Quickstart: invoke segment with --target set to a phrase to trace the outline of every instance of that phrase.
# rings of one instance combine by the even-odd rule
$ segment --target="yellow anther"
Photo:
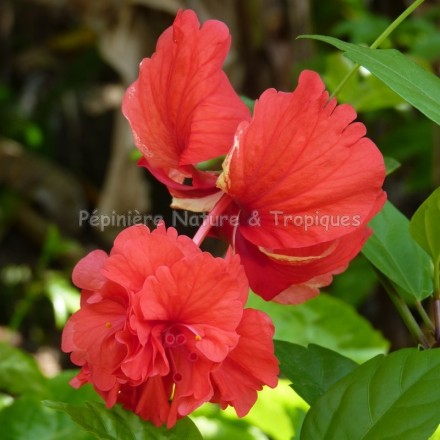
[[[199,335],[195,335],[195,340],[198,341],[202,340],[202,337]]]
[[[107,328],[111,328],[112,326],[111,322],[107,321],[105,324],[106,329]]]

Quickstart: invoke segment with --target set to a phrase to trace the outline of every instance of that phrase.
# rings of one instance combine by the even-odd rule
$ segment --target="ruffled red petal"
[[[179,184],[182,191],[191,190],[200,186],[208,192],[214,190],[215,182],[211,179],[210,189],[206,189],[206,182],[203,178],[196,181],[200,173],[192,166],[200,162],[226,154],[231,146],[236,128],[242,120],[248,120],[250,116],[248,109],[236,94],[221,67],[229,50],[231,38],[226,25],[216,20],[208,20],[201,26],[194,12],[189,9],[178,13],[172,27],[168,28],[159,38],[155,54],[141,63],[139,77],[128,89],[124,97],[122,109],[131,126],[135,143],[144,156],[143,163],[162,181],[170,180]],[[190,178],[195,181],[190,185],[184,185],[184,178]]]
[[[277,92],[273,89],[265,91],[256,105],[252,122],[239,127],[234,146],[225,161],[224,170],[218,181],[218,186],[232,197],[240,209],[240,231],[244,238],[258,246],[269,248],[297,248],[334,240],[347,234],[364,224],[371,215],[372,208],[383,193],[381,188],[385,177],[385,169],[382,155],[374,144],[364,136],[366,131],[362,123],[353,123],[357,113],[348,105],[336,105],[335,99],[328,102],[328,95],[320,78],[315,72],[305,71],[300,76],[298,86],[293,93]],[[327,228],[323,228],[321,223],[328,218],[335,219]],[[253,218],[258,220],[260,227],[254,227]]]
[[[212,372],[212,376],[215,390],[215,394],[210,401],[220,403],[224,409],[228,404],[234,407],[238,416],[242,417],[246,415],[257,399],[257,391],[262,389],[263,385],[267,385],[273,388],[277,385],[279,369],[277,360],[273,353],[273,340],[274,328],[269,317],[261,311],[246,309],[237,331],[240,335],[240,342],[218,369]]]

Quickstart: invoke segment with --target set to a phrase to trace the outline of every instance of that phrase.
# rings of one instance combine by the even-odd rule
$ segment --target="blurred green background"
[[[139,61],[153,52],[158,35],[171,24],[178,8],[194,8],[202,21],[213,17],[228,23],[232,37],[232,49],[224,68],[238,93],[254,100],[269,86],[285,91],[294,89],[299,72],[305,68],[319,71],[331,92],[351,68],[353,64],[332,47],[316,41],[295,38],[302,34],[331,35],[357,44],[369,44],[411,3],[403,0],[243,0],[130,0],[0,0],[0,344],[0,425],[7,423],[6,438],[21,439],[34,428],[34,438],[62,438],[60,429],[71,438],[89,438],[76,430],[65,414],[55,421],[39,402],[58,391],[68,401],[93,396],[88,389],[75,398],[65,382],[72,364],[59,350],[61,330],[70,313],[79,308],[79,293],[70,283],[71,268],[87,252],[98,247],[108,249],[119,228],[98,228],[80,220],[80,213],[161,215],[166,221],[171,218],[169,193],[137,166],[130,131],[119,109],[125,88],[136,78]],[[414,345],[388,298],[383,293],[368,262],[360,255],[345,273],[337,277],[325,295],[302,306],[279,309],[251,297],[251,304],[269,310],[277,328],[277,337],[301,344],[316,343],[341,352],[360,363],[383,351]],[[337,98],[354,106],[372,138],[386,157],[395,159],[400,165],[386,180],[388,198],[409,217],[440,182],[440,128],[416,111],[363,68],[345,87]],[[202,407],[196,419],[206,438],[289,438],[297,432],[307,407],[285,384],[275,391],[265,391],[254,412],[242,422],[223,414],[220,419],[214,406]],[[440,4],[428,0],[393,33],[382,48],[397,48],[429,71],[440,74]],[[272,402],[281,402],[277,408],[280,431],[273,433],[273,418],[263,417]],[[29,421],[27,431],[19,428],[23,417],[39,416],[41,423]],[[192,228],[180,228],[180,232],[193,235]],[[214,253],[219,249],[216,243],[207,244]]]

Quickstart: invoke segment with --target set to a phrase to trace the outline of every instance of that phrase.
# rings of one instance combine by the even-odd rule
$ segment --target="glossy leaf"
[[[276,388],[272,389],[268,387],[264,387],[262,391],[258,393],[258,397],[257,401],[249,413],[243,420],[244,420],[263,431],[270,439],[277,440],[294,439],[299,438],[302,423],[309,407],[307,403],[296,393],[289,387],[287,379],[280,379]],[[230,413],[234,412],[231,407]]]
[[[336,298],[323,294],[303,304],[293,306],[283,305],[265,301],[251,293],[247,306],[262,310],[269,314],[275,325],[275,339],[283,340],[305,346],[313,343],[333,350],[358,362],[364,362],[376,355],[387,351],[388,343],[379,332],[375,330],[367,320],[358,314],[355,308]]]
[[[275,341],[276,355],[280,362],[280,369],[283,374],[292,381],[291,387],[308,403],[311,405],[329,389],[332,385],[352,371],[358,366],[354,361],[331,350],[312,344],[307,347],[302,346],[283,341]]]
[[[407,295],[407,299],[413,298],[420,301],[430,295],[433,290],[431,271],[431,263],[428,255],[412,238],[409,232],[409,220],[396,208],[388,201],[381,212],[373,218],[369,224],[375,233],[369,238],[362,251],[365,257],[381,272],[401,288]]]
[[[185,418],[179,421],[176,426],[169,430],[164,427],[158,428],[148,422],[144,421],[139,417],[133,413],[125,410],[120,407],[115,407],[111,409],[107,409],[104,404],[97,402],[87,402],[81,406],[68,404],[62,402],[46,401],[43,403],[50,408],[68,413],[73,420],[83,429],[94,434],[97,438],[105,440],[179,440],[183,439],[190,440],[201,440],[202,438],[199,431],[194,424],[189,418]]]
[[[301,434],[301,440],[323,440],[338,439],[363,440],[394,439],[417,440],[428,438],[436,429],[440,421],[440,353],[439,349],[420,351],[416,349],[405,349],[393,353],[385,357],[379,356],[362,365],[332,386],[311,408],[305,419]]]
[[[258,398],[255,404],[247,415],[241,419],[237,418],[235,411],[231,406],[222,411],[218,405],[209,403],[204,405],[191,414],[191,418],[200,430],[204,440],[228,440],[232,439],[249,440],[261,440],[270,439],[275,440],[298,439],[302,423],[309,406],[289,385],[290,381],[286,379],[280,379],[276,388],[265,387],[258,394]]]
[[[410,223],[410,231],[412,236],[420,245],[432,258],[436,265],[438,265],[440,261],[440,188],[437,188],[424,202],[418,209],[413,216]]]
[[[380,79],[405,100],[423,113],[429,118],[440,125],[440,79],[433,74],[425,70],[397,50],[393,49],[372,49],[354,44],[348,43],[332,37],[316,35],[304,35],[300,38],[310,38],[323,41],[334,46],[343,51],[346,56],[353,61],[363,66]]]

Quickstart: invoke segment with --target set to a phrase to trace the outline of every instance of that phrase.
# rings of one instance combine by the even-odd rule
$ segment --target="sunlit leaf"
[[[439,426],[434,433],[429,439],[430,440],[440,440],[440,426]]]
[[[60,329],[64,326],[69,316],[80,308],[80,294],[78,290],[73,287],[69,280],[68,280],[60,273],[52,271],[45,274],[45,289],[53,307],[56,326]]]
[[[276,388],[265,387],[259,392],[257,401],[248,414],[242,418],[238,418],[233,408],[229,407],[225,410],[221,410],[218,405],[208,403],[196,410],[191,416],[203,435],[204,440],[212,440],[249,439],[262,440],[269,439],[274,440],[299,439],[300,429],[309,405],[289,387],[290,380],[280,379]]]
[[[275,326],[275,338],[305,346],[313,343],[335,351],[357,362],[364,362],[376,355],[386,352],[389,344],[378,331],[374,330],[367,320],[357,313],[356,309],[343,301],[325,294],[321,294],[317,297],[303,304],[295,306],[283,305],[265,301],[251,293],[247,306],[265,311],[273,319]]]
[[[269,436],[270,439],[276,440],[295,439],[299,438],[302,423],[309,407],[307,403],[289,387],[288,381],[284,379],[280,379],[278,386],[274,389],[266,387],[259,393],[257,401],[249,413],[244,419],[252,425],[257,427]],[[230,412],[234,411],[230,408]]]
[[[4,408],[11,405],[14,401],[13,397],[12,396],[8,394],[0,393],[0,411]]]
[[[335,384],[312,406],[305,419],[301,434],[301,440],[332,439],[369,440],[392,439],[418,440],[428,438],[434,431],[440,422],[440,349],[421,351],[414,349],[403,349],[384,357],[379,356],[358,367]]]
[[[228,440],[232,439],[249,440],[271,440],[266,436],[260,430],[240,420],[235,420],[231,418],[213,415],[211,418],[201,415],[194,418],[192,418],[202,435],[204,440]]]

